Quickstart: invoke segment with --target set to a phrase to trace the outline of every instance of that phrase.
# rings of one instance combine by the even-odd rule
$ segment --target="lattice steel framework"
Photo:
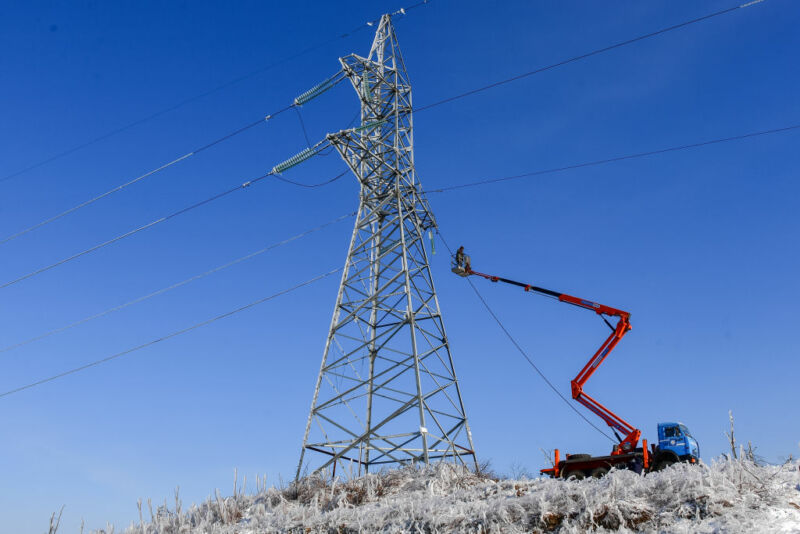
[[[436,460],[475,461],[473,445],[424,245],[425,234],[436,224],[414,173],[411,88],[389,14],[381,18],[368,58],[352,54],[340,59],[344,71],[358,94],[361,105],[361,126],[326,136],[360,181],[360,204],[306,428],[297,475],[301,475],[307,450],[314,453],[306,467],[321,470],[345,462],[369,472],[371,466],[394,463],[430,462]]]

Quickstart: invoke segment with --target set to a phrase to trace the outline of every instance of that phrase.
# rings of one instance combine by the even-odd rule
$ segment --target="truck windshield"
[[[687,436],[692,437],[692,436],[687,427],[686,426],[681,424],[679,426],[682,433]]]

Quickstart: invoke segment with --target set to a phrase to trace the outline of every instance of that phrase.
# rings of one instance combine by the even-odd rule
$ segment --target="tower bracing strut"
[[[386,464],[430,463],[444,460],[473,464],[475,456],[470,432],[424,244],[425,233],[435,227],[435,221],[414,173],[411,88],[389,14],[382,16],[368,58],[352,54],[340,59],[344,72],[359,96],[361,126],[326,136],[329,142],[339,153],[360,182],[359,207],[304,436],[297,476],[306,468],[316,471],[344,465],[363,473]]]

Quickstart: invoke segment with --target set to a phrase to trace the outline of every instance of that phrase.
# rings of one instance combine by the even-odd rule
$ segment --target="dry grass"
[[[737,460],[726,459],[710,465],[679,464],[644,477],[629,471],[612,471],[606,478],[571,481],[543,479],[500,480],[487,463],[475,471],[447,464],[427,468],[407,467],[343,480],[314,475],[302,478],[299,482],[274,488],[258,481],[256,495],[248,495],[234,486],[234,495],[224,498],[219,492],[200,505],[182,512],[177,494],[173,512],[160,505],[156,511],[148,504],[152,520],[129,527],[128,534],[258,534],[270,532],[313,533],[404,532],[527,532],[648,531],[679,532],[758,532],[778,519],[795,521],[800,530],[800,509],[798,493],[800,482],[797,462],[780,467],[757,465],[740,456]]]

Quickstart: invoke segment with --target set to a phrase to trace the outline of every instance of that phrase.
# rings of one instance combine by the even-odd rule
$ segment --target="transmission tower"
[[[389,14],[381,18],[368,58],[352,54],[340,59],[343,71],[352,84],[361,102],[361,126],[326,136],[328,141],[340,154],[360,183],[360,203],[304,436],[297,476],[302,472],[306,452],[315,459],[306,466],[318,471],[344,463],[367,472],[374,466],[445,460],[460,462],[475,461],[473,445],[424,245],[425,233],[435,228],[435,221],[414,173],[411,88]]]

